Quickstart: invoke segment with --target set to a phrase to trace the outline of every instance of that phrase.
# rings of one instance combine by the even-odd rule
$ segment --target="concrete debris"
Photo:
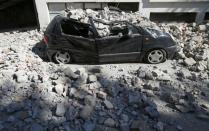
[[[64,115],[66,111],[64,103],[59,103],[58,105],[57,103],[56,111],[56,115],[61,117],[64,116]]]
[[[125,20],[129,22],[134,24],[143,26],[148,27],[157,28],[159,29],[157,25],[155,23],[151,22],[146,18],[141,16],[142,15],[138,12],[133,13],[119,12],[110,10],[108,7],[105,7],[104,10],[98,11],[94,11],[90,9],[85,10],[79,9],[67,10],[65,16],[71,18],[78,20],[85,23],[89,23],[89,17],[93,17],[92,18],[97,20],[101,20],[105,23],[109,23],[112,21],[123,21]],[[95,23],[95,25],[97,29],[100,36],[106,36],[110,35],[110,33],[109,26],[105,24],[99,23]]]
[[[104,103],[108,110],[109,109],[113,109],[113,105],[110,101],[106,100],[105,99]]]
[[[33,53],[35,44],[42,40],[43,32],[37,30],[19,31],[0,33],[0,116],[0,130],[25,130],[38,131],[53,130],[57,131],[62,130],[90,131],[94,130],[103,131],[130,131],[134,130],[141,131],[156,130],[160,131],[165,130],[209,130],[208,123],[208,107],[209,94],[208,90],[209,84],[209,57],[208,22],[200,24],[192,23],[154,23],[141,16],[139,12],[119,12],[106,9],[99,11],[77,9],[68,11],[67,16],[81,21],[87,23],[89,22],[88,16],[108,22],[116,20],[127,20],[132,23],[143,27],[159,29],[170,33],[181,49],[181,50],[174,59],[158,65],[128,63],[120,64],[88,65],[59,65],[49,62],[37,56],[37,50]],[[109,27],[105,25],[95,23],[101,36],[107,36],[109,32]],[[187,126],[186,123],[197,123],[194,125]]]
[[[115,125],[115,121],[111,118],[109,118],[104,121],[104,125],[111,127],[114,127]]]
[[[197,63],[196,62],[193,58],[186,58],[184,61],[185,65],[187,66],[191,66]]]
[[[80,117],[84,119],[85,120],[89,118],[90,118],[91,114],[92,115],[94,108],[94,107],[87,105],[88,106],[84,106],[80,113]]]
[[[97,77],[94,75],[89,75],[88,79],[90,83],[91,82],[96,82],[97,81]]]

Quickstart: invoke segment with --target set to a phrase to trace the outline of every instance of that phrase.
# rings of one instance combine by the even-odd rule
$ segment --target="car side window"
[[[128,28],[131,33],[134,34],[138,34],[142,35],[138,29],[132,25],[130,24],[128,24]]]
[[[61,22],[62,31],[63,33],[68,35],[81,36],[85,38],[93,37],[92,36],[91,37],[92,33],[90,29],[90,25],[88,24],[80,23],[76,21],[70,20],[65,20]]]

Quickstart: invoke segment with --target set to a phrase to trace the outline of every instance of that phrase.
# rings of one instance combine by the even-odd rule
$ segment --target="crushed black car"
[[[125,62],[144,62],[154,64],[162,63],[168,59],[172,59],[177,51],[178,51],[178,47],[176,43],[169,34],[153,29],[145,28],[138,26],[132,24],[126,21],[115,21],[107,23],[101,20],[96,20],[90,17],[89,18],[90,23],[82,23],[74,19],[69,18],[61,16],[56,16],[51,22],[48,26],[44,34],[44,41],[47,46],[46,50],[49,60],[58,63],[65,63],[63,64],[72,63],[102,63]],[[110,34],[105,37],[100,36],[96,27],[95,28],[95,23],[101,23],[109,26],[110,30]]]

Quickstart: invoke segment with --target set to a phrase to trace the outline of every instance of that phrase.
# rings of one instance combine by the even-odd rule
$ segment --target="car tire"
[[[145,56],[144,58],[146,63],[153,64],[157,64],[165,62],[166,60],[167,53],[166,52],[164,49],[155,49],[148,51]]]
[[[72,58],[71,54],[67,51],[56,51],[52,57],[53,62],[57,63],[58,64],[68,64],[72,62]]]

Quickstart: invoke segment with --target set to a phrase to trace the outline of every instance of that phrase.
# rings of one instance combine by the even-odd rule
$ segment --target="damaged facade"
[[[189,0],[191,1],[185,0],[132,0],[35,0],[37,10],[38,14],[40,27],[45,27],[49,23],[51,19],[62,11],[69,7],[86,9],[87,8],[97,9],[101,9],[107,5],[118,6],[124,10],[131,10],[135,11],[137,9],[145,16],[154,20],[158,20],[156,18],[161,18],[167,20],[175,20],[184,21],[185,19],[189,19],[189,22],[200,22],[207,18],[209,10],[209,0]]]

